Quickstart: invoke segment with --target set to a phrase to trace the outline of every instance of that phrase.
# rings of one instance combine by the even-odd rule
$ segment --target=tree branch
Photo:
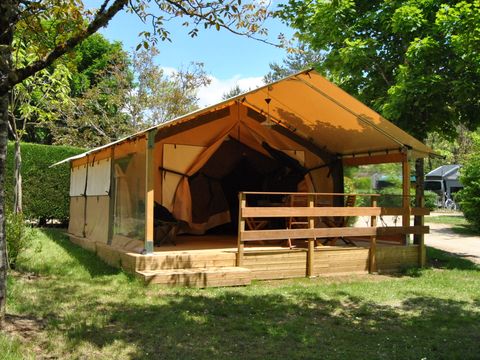
[[[111,6],[106,11],[98,12],[93,20],[85,30],[69,39],[62,44],[60,44],[43,58],[25,67],[11,71],[6,78],[0,85],[0,96],[8,92],[14,85],[19,83],[35,73],[45,68],[53,63],[57,59],[72,49],[78,44],[89,36],[96,32],[99,28],[103,27],[127,4],[128,0],[115,0]]]

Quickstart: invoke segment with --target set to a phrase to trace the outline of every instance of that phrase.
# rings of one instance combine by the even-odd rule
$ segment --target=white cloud
[[[236,75],[227,79],[219,79],[213,76],[210,76],[211,82],[208,86],[202,87],[198,90],[199,106],[202,107],[209,106],[222,101],[222,96],[237,85],[244,91],[252,90],[263,85],[263,77],[243,77],[240,75]]]

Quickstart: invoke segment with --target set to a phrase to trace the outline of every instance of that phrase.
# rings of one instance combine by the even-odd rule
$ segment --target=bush
[[[68,163],[51,168],[49,166],[59,161],[82,152],[82,149],[64,146],[58,146],[22,143],[21,147],[22,155],[23,199],[23,209],[25,218],[38,220],[41,219],[57,219],[63,222],[68,219],[69,209],[69,197],[70,167]],[[7,209],[13,209],[14,177],[14,144],[9,142],[8,149],[5,189],[6,193],[6,204]]]
[[[475,153],[465,163],[461,170],[461,175],[460,179],[463,185],[463,189],[457,193],[456,199],[458,199],[462,210],[466,219],[477,229],[480,229],[480,153]]]
[[[437,208],[438,206],[438,196],[435,192],[427,190],[427,191],[424,192],[425,206],[427,208],[430,210],[433,210]]]
[[[24,219],[23,214],[16,214],[7,210],[6,215],[6,220],[5,224],[6,236],[7,249],[9,266],[11,269],[15,269],[18,258],[22,251],[26,249],[31,244],[33,236],[31,228],[26,225]]]

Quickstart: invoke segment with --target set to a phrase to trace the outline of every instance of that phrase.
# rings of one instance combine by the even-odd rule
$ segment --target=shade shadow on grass
[[[95,277],[118,274],[122,272],[121,270],[110,266],[104,262],[93,253],[82,248],[70,242],[69,237],[63,233],[60,229],[42,228],[38,230],[46,236],[56,244],[63,248],[74,261],[87,271],[91,277]]]
[[[51,318],[47,329],[62,331],[68,339],[72,351],[82,345],[101,350],[111,348],[114,344],[133,345],[135,350],[128,357],[138,359],[156,358],[163,359],[342,359],[348,358],[365,359],[389,359],[450,358],[477,359],[480,348],[480,313],[469,302],[442,299],[413,294],[398,305],[383,305],[344,293],[331,298],[306,291],[296,291],[294,298],[282,294],[252,295],[229,289],[214,297],[200,292],[194,294],[168,295],[160,303],[150,304],[107,302],[89,303],[88,306],[101,307],[104,318],[101,322],[86,320],[79,322],[72,319]],[[67,292],[58,290],[57,294],[60,302],[66,299]],[[51,299],[39,298],[40,303]],[[80,314],[87,310],[79,307]],[[74,291],[74,287],[62,290]]]
[[[454,254],[430,247],[427,247],[427,257],[428,263],[431,267],[436,268],[446,269],[469,270],[480,271],[480,266],[469,260],[462,257],[458,255]]]

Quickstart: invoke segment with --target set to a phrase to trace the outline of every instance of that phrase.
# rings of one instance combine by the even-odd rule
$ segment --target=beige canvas
[[[86,216],[85,237],[91,240],[104,243],[107,243],[108,237],[108,230],[109,208],[109,196],[93,196],[91,197],[87,197],[86,206]]]
[[[81,196],[75,196],[70,198],[70,212],[68,232],[74,235],[79,237],[83,237],[84,226],[85,202],[85,197]]]

